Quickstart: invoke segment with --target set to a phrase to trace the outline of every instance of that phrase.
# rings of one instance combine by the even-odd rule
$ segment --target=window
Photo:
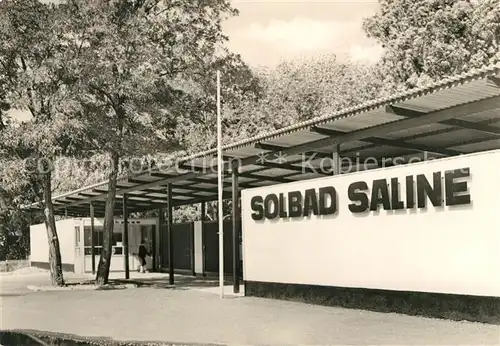
[[[112,238],[111,240],[113,248],[113,254],[118,255],[123,254],[122,244],[123,238],[123,229],[115,225]],[[94,232],[93,236],[94,246],[94,253],[96,256],[100,256],[102,251],[102,247],[104,242],[104,231],[102,226],[94,226]],[[84,239],[85,255],[92,255],[92,247],[91,226],[84,226]]]
[[[123,235],[122,230],[116,231],[118,230],[114,230],[112,240],[113,245],[117,245],[117,243],[122,243],[123,241]]]
[[[141,225],[140,231],[141,233],[141,240],[144,240],[146,247],[152,251],[153,245],[153,240],[154,234],[156,231],[156,226],[154,225]]]
[[[80,228],[79,226],[75,226],[75,247],[77,248],[79,247],[80,239]]]
[[[101,254],[102,247],[96,247],[95,246],[94,251],[95,256],[100,256]],[[85,247],[85,255],[87,256],[91,256],[92,254],[92,248],[90,247]]]
[[[94,229],[94,246],[102,246],[103,242],[103,227],[101,226],[95,226]],[[85,226],[84,229],[84,246],[86,247],[90,247],[92,246],[91,227],[92,226]]]

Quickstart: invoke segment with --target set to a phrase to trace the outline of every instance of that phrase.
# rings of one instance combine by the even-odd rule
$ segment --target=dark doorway
[[[194,255],[194,228],[193,223],[183,223],[181,224],[176,224],[172,225],[173,237],[173,261],[175,270],[190,271],[191,273],[194,269],[193,253]],[[165,234],[163,238],[163,245],[164,253],[162,257],[162,268],[169,268],[168,257],[168,238]]]
[[[219,246],[218,221],[212,221],[210,222],[205,222],[203,229],[204,235],[203,234],[205,250],[205,262],[204,267],[206,272],[211,273],[219,273]],[[227,274],[233,274],[233,241],[232,220],[226,220],[223,222],[224,236],[224,272]]]

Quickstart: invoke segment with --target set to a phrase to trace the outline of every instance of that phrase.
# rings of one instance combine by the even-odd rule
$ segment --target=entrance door
[[[205,265],[204,267],[206,272],[219,273],[219,226],[217,221],[213,222],[205,222],[203,229],[204,234],[205,260]],[[223,222],[224,236],[224,272],[230,275],[233,271],[233,246],[232,241],[233,237],[232,230],[232,220],[226,220]]]
[[[136,223],[137,224],[132,223],[128,225],[129,233],[129,264],[130,270],[138,270],[140,264],[139,260],[137,256],[142,240],[151,256],[146,258],[146,268],[149,270],[153,270],[153,257],[155,254],[155,245],[154,241],[156,230],[156,225],[152,225]]]
[[[173,262],[175,270],[192,271],[194,270],[194,228],[193,223],[184,223],[180,224],[172,224],[173,250]],[[164,248],[164,254],[162,257],[162,268],[169,268],[168,243],[168,234],[163,238]]]
[[[84,272],[84,250],[82,244],[82,238],[81,229],[79,225],[76,225],[74,229],[75,229],[75,249],[74,268],[74,272],[78,274],[83,274]]]

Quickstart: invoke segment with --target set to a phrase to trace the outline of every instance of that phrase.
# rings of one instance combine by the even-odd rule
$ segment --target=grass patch
[[[0,331],[0,344],[5,346],[9,345],[42,345],[65,346],[81,346],[85,345],[106,346],[137,346],[141,345],[176,346],[199,346],[203,345],[210,346],[220,346],[215,344],[196,344],[168,342],[154,341],[118,341],[110,338],[98,337],[83,337],[75,335],[42,331],[24,330],[11,330],[7,331]]]

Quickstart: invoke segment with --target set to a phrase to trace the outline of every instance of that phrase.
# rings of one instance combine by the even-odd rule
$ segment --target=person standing
[[[139,271],[142,273],[145,273],[146,271],[146,264],[147,264],[146,260],[146,256],[150,256],[150,255],[145,245],[145,241],[141,239],[141,243],[139,247],[138,256],[140,263]]]

